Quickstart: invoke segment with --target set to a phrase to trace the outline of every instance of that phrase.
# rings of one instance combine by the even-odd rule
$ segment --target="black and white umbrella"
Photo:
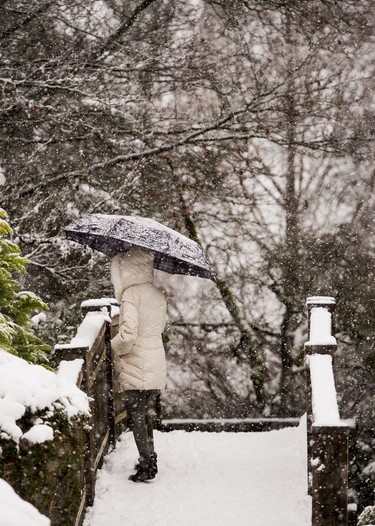
[[[215,280],[215,275],[208,260],[199,244],[176,231],[165,226],[153,219],[135,216],[128,216],[96,214],[92,214],[81,218],[68,225],[65,229],[66,237],[71,240],[86,245],[111,257],[118,253],[125,252],[135,246],[154,253],[154,267],[168,273],[190,275]]]

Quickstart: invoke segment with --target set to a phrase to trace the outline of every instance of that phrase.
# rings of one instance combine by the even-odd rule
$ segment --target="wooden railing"
[[[335,299],[328,297],[312,297],[307,299],[309,340],[305,345],[305,349],[310,399],[308,411],[308,468],[310,475],[310,490],[312,497],[312,526],[348,526],[348,440],[349,428],[340,420],[336,394],[333,370],[333,364],[337,346],[334,336],[335,318]]]
[[[115,302],[109,300],[85,301],[81,308],[83,318],[76,335],[69,344],[56,345],[54,350],[57,364],[64,360],[71,360],[78,359],[82,360],[82,368],[77,383],[78,387],[88,394],[90,400],[91,424],[87,430],[87,447],[81,476],[82,480],[82,489],[81,504],[76,516],[75,525],[80,526],[83,521],[85,508],[93,504],[95,492],[95,475],[110,447],[115,445],[116,439],[123,429],[126,421],[126,413],[123,400],[115,392],[114,386],[113,363],[110,340],[116,333],[118,325]]]
[[[334,336],[334,323],[335,301],[331,298],[314,297],[307,300],[309,340],[305,345],[306,360],[309,380],[310,401],[308,411],[308,447],[310,490],[313,502],[312,526],[347,526],[348,452],[348,428],[339,418],[332,365],[337,346]],[[115,445],[116,438],[127,426],[127,416],[123,398],[117,394],[113,370],[113,359],[110,341],[118,330],[118,304],[112,300],[93,300],[82,303],[82,321],[75,336],[69,344],[55,346],[56,361],[82,359],[82,368],[77,385],[90,396],[91,415],[91,425],[87,432],[87,447],[82,474],[82,498],[74,526],[82,525],[85,508],[93,504],[95,493],[95,475],[110,447]],[[161,431],[170,431],[175,429],[215,431],[265,431],[298,424],[298,419],[256,419],[239,421],[161,420],[159,413],[157,420]]]
[[[261,418],[244,418],[238,419],[225,418],[215,419],[161,419],[158,429],[163,432],[169,432],[177,430],[182,430],[188,432],[198,431],[205,432],[229,432],[233,433],[242,432],[264,432],[282,429],[288,427],[297,427],[300,422],[300,418],[270,418],[265,417]]]

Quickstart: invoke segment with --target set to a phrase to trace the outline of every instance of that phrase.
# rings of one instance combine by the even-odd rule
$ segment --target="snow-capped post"
[[[340,419],[337,401],[333,369],[333,358],[337,348],[337,344],[334,333],[335,298],[315,296],[307,298],[308,318],[308,331],[309,339],[305,344],[305,352],[308,374],[309,391],[310,395],[308,411],[309,418],[308,433],[308,448],[309,470],[311,478],[312,509],[312,526],[347,526],[348,522],[347,505],[348,481],[348,427]]]
[[[314,296],[307,298],[306,302],[308,313],[308,330],[309,340],[305,344],[305,352],[308,354],[329,354],[333,357],[337,349],[337,343],[334,337],[335,327],[335,317],[336,303],[333,297]]]

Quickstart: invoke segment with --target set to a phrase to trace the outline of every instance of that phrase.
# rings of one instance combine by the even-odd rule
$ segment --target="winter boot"
[[[147,458],[140,457],[137,472],[129,477],[129,480],[136,482],[143,482],[154,479],[156,474],[153,460],[151,456]]]
[[[150,458],[151,469],[153,468],[155,475],[158,473],[157,462],[157,455],[155,452],[151,454],[149,458]],[[138,460],[138,462],[134,467],[135,470],[138,470],[140,467],[140,462],[142,457],[141,456]]]

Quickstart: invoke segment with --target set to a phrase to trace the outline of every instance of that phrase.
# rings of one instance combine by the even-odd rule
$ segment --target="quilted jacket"
[[[115,256],[111,263],[111,277],[116,297],[120,303],[119,326],[119,332],[111,341],[114,353],[115,371],[118,391],[131,390],[139,390],[164,389],[166,379],[166,365],[165,354],[161,336],[166,323],[166,301],[163,292],[153,284],[153,255],[139,249],[132,249],[127,252]]]

